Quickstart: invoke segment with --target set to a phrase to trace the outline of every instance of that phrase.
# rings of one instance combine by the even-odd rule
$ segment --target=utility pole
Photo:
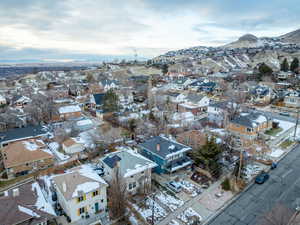
[[[299,120],[299,108],[297,108],[297,115],[295,128],[294,135],[294,142],[296,140],[297,128]]]
[[[152,211],[152,215],[151,224],[154,225],[154,220],[155,206],[155,194],[154,192],[153,197]]]

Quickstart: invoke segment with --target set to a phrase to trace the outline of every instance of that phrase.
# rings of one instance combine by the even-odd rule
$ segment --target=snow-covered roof
[[[64,106],[59,108],[58,110],[60,114],[70,113],[75,112],[81,112],[81,108],[77,105],[71,105],[67,106]]]
[[[104,186],[108,186],[108,185],[93,169],[90,164],[86,164],[75,168],[73,168],[68,171],[64,174],[54,176],[53,179],[55,186],[63,195],[66,199],[67,200],[78,197],[83,194],[86,194],[99,188]]]
[[[129,177],[135,174],[140,173],[145,170],[153,168],[157,166],[157,164],[130,149],[124,149],[119,151],[111,153],[101,159],[101,161],[111,168],[113,168],[118,164],[120,167],[120,171],[123,177]]]

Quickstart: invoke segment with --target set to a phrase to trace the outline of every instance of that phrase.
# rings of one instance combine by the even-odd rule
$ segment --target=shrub
[[[223,190],[228,191],[232,188],[230,186],[230,182],[229,178],[226,178],[222,183],[221,185]]]

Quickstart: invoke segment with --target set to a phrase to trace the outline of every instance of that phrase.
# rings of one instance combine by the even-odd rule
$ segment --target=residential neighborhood
[[[74,1],[61,1],[52,5],[38,0],[38,6],[33,0],[29,10],[38,10],[38,15],[34,15],[24,6],[24,14],[8,28],[0,26],[0,47],[8,57],[21,49],[26,54],[34,54],[34,60],[28,63],[26,57],[17,63],[0,59],[0,225],[293,225],[300,224],[300,168],[300,30],[285,33],[263,32],[265,28],[253,19],[241,19],[239,24],[225,21],[220,25],[214,20],[217,16],[198,21],[198,14],[208,14],[217,9],[196,4],[186,3],[191,8],[198,5],[201,10],[191,13],[183,8],[172,8],[173,3],[150,3],[143,1],[120,3],[122,10],[116,13],[110,2],[104,4]],[[158,34],[162,40],[159,46],[138,40],[147,37],[153,40]],[[128,21],[134,25],[134,37],[124,35]],[[158,27],[168,24],[170,20],[176,20],[172,27],[164,26],[163,32],[153,29],[153,20]],[[44,38],[57,47],[53,49],[39,43]],[[267,22],[276,20],[267,19],[267,12],[254,15]],[[45,30],[59,27],[60,32],[53,36]],[[14,35],[2,37],[3,33],[25,28]],[[211,45],[199,42],[200,36],[216,43]],[[234,41],[237,36],[255,28],[257,36],[247,33]],[[180,33],[171,37],[168,33],[180,27]],[[33,27],[24,24],[21,20],[30,18]],[[197,36],[197,42],[188,41],[189,34]],[[33,35],[25,36],[34,27],[40,27]],[[184,26],[191,18],[199,23]],[[145,16],[149,10],[154,10],[151,18]],[[4,48],[1,44],[8,40],[13,41]],[[141,18],[138,22],[131,18],[132,14]],[[49,19],[47,10],[55,10]],[[102,26],[95,26],[100,20],[106,23]],[[7,1],[5,8],[16,3]],[[84,26],[83,30],[73,28],[79,25]],[[7,14],[17,15],[14,9]],[[278,18],[284,10],[275,14]],[[101,51],[101,57],[93,51]],[[140,12],[134,7],[143,7]],[[116,29],[113,36],[107,35]],[[84,43],[79,40],[89,37]],[[248,28],[238,31],[240,26]],[[194,32],[188,34],[190,26]],[[98,6],[95,12],[94,4]]]

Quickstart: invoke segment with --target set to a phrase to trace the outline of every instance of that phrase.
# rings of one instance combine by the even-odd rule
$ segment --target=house
[[[42,126],[28,126],[23,128],[18,128],[10,129],[6,131],[2,132],[0,132],[0,147],[6,146],[7,145],[16,141],[29,139],[41,137],[46,137],[48,134],[48,129]]]
[[[90,103],[92,108],[95,109],[101,109],[104,103],[104,99],[105,95],[104,93],[98,93],[100,94],[96,94],[90,95]]]
[[[75,138],[69,138],[62,143],[62,147],[65,153],[70,154],[78,153],[83,151],[85,148],[84,144],[80,142],[81,141]]]
[[[6,98],[4,96],[0,95],[0,107],[2,105],[6,105],[7,103]]]
[[[81,108],[77,105],[66,105],[68,106],[63,106],[58,109],[60,118],[63,120],[67,120],[69,119],[81,117]]]
[[[74,129],[81,131],[89,130],[90,129],[94,127],[93,121],[89,119],[84,119],[82,120],[77,121],[74,125],[73,124]]]
[[[196,116],[207,110],[210,100],[207,96],[193,93],[190,93],[186,96],[185,101],[185,102],[178,105],[178,111],[181,112],[191,112]]]
[[[175,137],[178,142],[191,147],[194,150],[198,150],[201,146],[205,145],[207,140],[207,136],[202,131],[198,130],[190,130],[179,134]]]
[[[193,149],[180,143],[179,143],[172,139],[162,136],[158,136],[151,138],[144,142],[139,145],[139,150],[142,155],[159,165],[153,170],[159,174],[164,173],[171,173],[183,168],[191,166],[193,161],[185,154]]]
[[[229,122],[227,129],[229,132],[245,141],[245,145],[251,143],[258,137],[260,133],[265,131],[271,128],[272,126],[272,120],[268,117],[260,113],[251,112],[249,113],[241,113],[240,115],[236,116],[231,120]]]
[[[126,186],[127,191],[131,194],[142,193],[148,193],[151,189],[151,173],[152,169],[156,167],[157,164],[130,149],[122,150],[108,154],[104,157],[100,159],[100,164],[104,170],[104,179],[109,182],[110,182],[114,174],[116,169],[117,169],[124,182]]]
[[[119,86],[119,82],[115,80],[104,79],[100,81],[99,84],[100,88],[102,88],[105,92],[111,89],[117,89]]]
[[[11,101],[12,105],[15,106],[19,107],[23,107],[32,101],[31,100],[31,99],[25,96],[19,95],[17,95],[13,97]]]
[[[273,95],[273,92],[271,88],[267,86],[263,85],[257,85],[251,92],[252,103],[253,102],[259,104],[269,104],[272,99]]]
[[[72,222],[77,221],[81,221],[84,223],[85,220],[89,219],[89,223],[101,220],[106,217],[107,205],[107,190],[108,184],[88,165],[81,165],[81,166],[73,168],[63,174],[55,175],[52,179],[57,196],[58,201],[63,210]]]
[[[0,212],[1,224],[6,225],[23,225],[27,224],[36,225],[46,225],[54,222],[56,214],[51,204],[47,201],[42,192],[41,188],[37,182],[28,182],[4,191],[4,195],[0,195]]]
[[[172,84],[172,88],[178,90],[182,90],[186,88],[187,86],[193,82],[193,80],[189,78],[185,77],[181,77],[181,78],[174,80]]]
[[[195,122],[195,117],[193,113],[191,112],[176,112],[172,115],[171,120],[172,122],[176,124],[180,124],[178,125],[183,126],[193,125],[191,124]]]
[[[293,72],[289,71],[287,72],[281,71],[277,73],[277,78],[280,80],[285,80],[290,78],[294,76]]]
[[[203,92],[210,93],[214,91],[216,87],[216,83],[214,82],[203,82],[199,87],[199,88],[198,90]]]
[[[3,164],[6,171],[8,177],[14,177],[27,174],[40,169],[46,168],[53,165],[54,161],[54,158],[51,152],[47,147],[42,140],[30,139],[28,140],[18,141],[10,144],[1,149],[1,152],[3,160]]]
[[[208,106],[207,112],[208,114],[208,122],[216,125],[220,127],[226,127],[228,119],[229,114],[237,109],[237,104],[229,101],[224,101],[220,102],[211,102]]]
[[[284,98],[284,102],[285,106],[289,107],[293,107],[296,108],[300,107],[300,92],[298,91],[289,91],[285,97]]]

